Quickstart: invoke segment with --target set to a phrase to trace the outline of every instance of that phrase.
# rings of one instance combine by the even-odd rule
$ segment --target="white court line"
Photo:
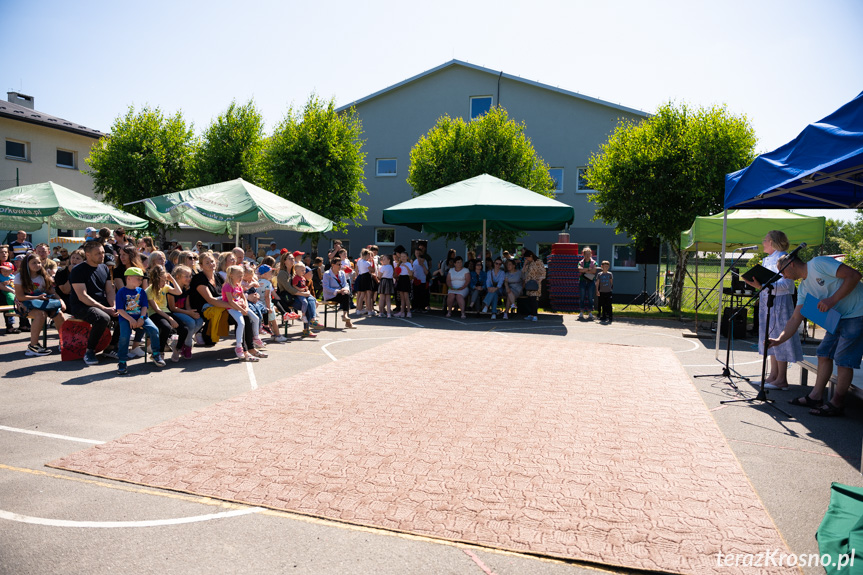
[[[414,322],[410,321],[407,319],[398,317],[398,319],[395,315],[393,319],[397,319],[405,322],[420,328],[424,328],[424,326]]]
[[[724,365],[724,362],[717,362],[710,364],[680,364],[684,367],[714,367],[718,365]],[[734,365],[743,365],[758,364],[763,363],[761,359],[747,362],[734,362]]]
[[[0,425],[0,430],[28,434],[45,437],[70,441],[92,444],[103,444],[106,442],[101,441],[79,438],[68,436],[42,432],[31,430],[9,427]]]
[[[322,346],[322,350],[332,361],[337,362],[338,360],[335,356],[326,349],[329,346],[338,343],[353,341],[380,340],[398,339],[402,336],[393,336],[389,337],[363,338],[358,338],[354,339],[352,338],[337,340],[332,341]]]
[[[252,363],[248,362],[246,365],[250,383],[252,390],[256,390],[258,387],[255,375],[252,367]]]
[[[28,516],[0,510],[0,519],[4,519],[22,523],[56,527],[99,528],[128,528],[151,527],[176,525],[240,516],[259,512],[265,510],[260,507],[249,508],[211,514],[172,519],[131,521],[78,521],[51,519]]]

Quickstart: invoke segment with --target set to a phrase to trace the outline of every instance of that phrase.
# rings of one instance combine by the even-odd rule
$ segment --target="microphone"
[[[760,246],[756,245],[751,245],[753,246],[748,246],[737,248],[732,251],[745,251],[757,249]]]
[[[807,244],[804,242],[799,245],[789,254],[787,259],[790,260],[796,258],[800,250],[807,247]]]

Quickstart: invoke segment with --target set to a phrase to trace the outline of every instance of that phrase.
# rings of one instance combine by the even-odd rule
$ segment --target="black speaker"
[[[660,241],[656,238],[647,238],[638,244],[636,248],[636,264],[660,264]]]
[[[743,338],[746,336],[747,315],[745,310],[734,317],[733,324],[733,336],[738,339]],[[729,325],[729,320],[730,316],[742,308],[737,307],[733,308],[728,307],[723,309],[723,314],[720,327],[721,336],[728,337]]]

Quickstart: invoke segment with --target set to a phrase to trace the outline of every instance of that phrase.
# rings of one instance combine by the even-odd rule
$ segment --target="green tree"
[[[285,198],[334,221],[334,231],[344,231],[349,222],[355,225],[365,218],[367,208],[360,203],[361,194],[368,193],[364,185],[365,154],[362,150],[362,126],[356,111],[352,108],[341,113],[336,113],[334,101],[324,102],[312,94],[302,110],[291,108],[270,138],[264,158],[270,189]],[[320,234],[303,234],[312,240],[312,254],[316,255]]]
[[[204,132],[200,144],[195,153],[193,175],[196,187],[241,178],[256,185],[264,185],[263,155],[264,143],[264,120],[252,100],[241,107],[233,100],[226,112],[216,118]]]
[[[746,167],[755,158],[756,137],[745,116],[732,116],[724,106],[693,110],[684,104],[677,106],[669,102],[661,106],[655,115],[639,123],[625,122],[618,126],[609,139],[590,160],[586,176],[590,187],[598,192],[589,197],[598,205],[595,216],[629,235],[638,243],[652,237],[658,237],[669,243],[678,260],[670,301],[671,309],[680,310],[684,274],[688,253],[680,250],[679,234],[693,224],[694,218],[720,212],[723,208],[725,174]]]
[[[106,201],[140,217],[145,217],[143,204],[124,205],[131,202],[180,190],[187,187],[193,149],[195,142],[192,127],[187,125],[180,111],[170,117],[165,117],[159,108],[144,107],[138,114],[131,105],[125,116],[115,119],[110,135],[105,136],[92,146],[87,162],[90,168],[87,172],[93,179],[95,192]],[[152,224],[151,231],[162,230],[156,224]]]
[[[510,120],[504,107],[494,107],[479,118],[466,122],[461,118],[441,117],[433,128],[419,140],[411,151],[407,182],[413,189],[414,198],[448,185],[486,173],[546,196],[553,197],[554,182],[548,172],[548,166],[537,154],[530,141],[524,134],[525,124]],[[489,243],[498,248],[516,243],[522,232],[489,229],[487,235]],[[471,247],[481,244],[481,231],[444,234],[448,241],[461,240]]]

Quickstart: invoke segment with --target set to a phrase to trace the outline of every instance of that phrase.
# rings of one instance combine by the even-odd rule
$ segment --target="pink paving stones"
[[[585,344],[574,341],[502,338],[466,333],[424,333],[376,347],[374,358],[404,358],[399,362],[352,361],[349,378],[340,367],[324,366],[171,421],[52,462],[51,466],[105,477],[394,530],[500,548],[636,568],[685,573],[797,573],[792,568],[719,567],[715,553],[789,552],[672,350],[592,344],[590,369],[579,375],[574,368]],[[448,370],[440,370],[441,358],[449,358]]]

